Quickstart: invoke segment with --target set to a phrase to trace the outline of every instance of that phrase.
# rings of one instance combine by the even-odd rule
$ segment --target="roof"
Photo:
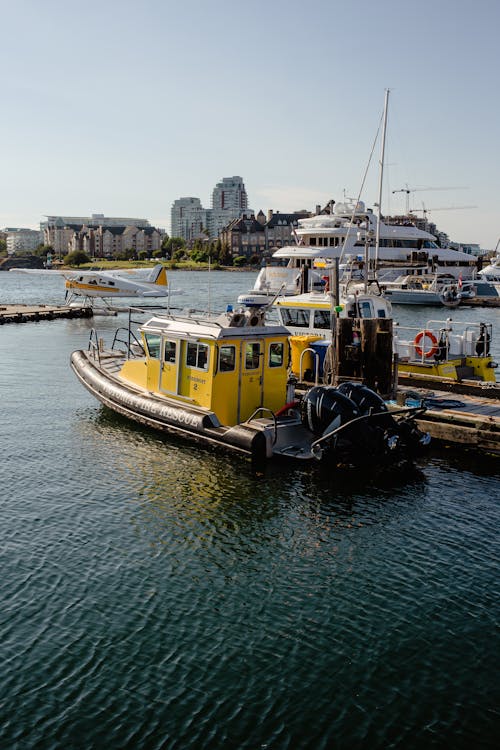
[[[274,213],[267,223],[266,226],[270,228],[280,225],[289,225],[294,223],[303,218],[307,218],[311,215],[307,212],[298,212],[294,213]]]
[[[155,317],[146,322],[140,329],[145,332],[149,332],[166,335],[170,334],[176,338],[188,339],[199,338],[218,340],[239,338],[246,339],[279,336],[289,336],[289,330],[280,324],[244,325],[230,325],[230,319],[226,314],[222,314],[216,319],[201,318],[161,317]],[[239,311],[235,311],[234,315],[243,315]],[[250,315],[256,315],[255,311],[250,311]]]

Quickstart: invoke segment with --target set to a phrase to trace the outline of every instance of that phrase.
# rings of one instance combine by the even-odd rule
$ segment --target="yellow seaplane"
[[[87,270],[69,274],[65,272],[66,301],[67,305],[82,304],[88,304],[93,305],[95,300],[99,299],[109,308],[111,299],[136,297],[148,298],[168,297],[172,294],[180,294],[179,290],[172,290],[169,285],[165,268],[162,264],[157,264],[153,269]],[[83,302],[74,303],[75,298],[83,298]]]

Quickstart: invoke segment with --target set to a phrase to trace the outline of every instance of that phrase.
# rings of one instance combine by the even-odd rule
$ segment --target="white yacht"
[[[480,271],[478,273],[482,280],[492,283],[496,284],[500,284],[500,253],[491,260],[491,262]]]
[[[342,266],[355,259],[363,263],[367,250],[370,263],[376,262],[378,268],[394,268],[394,276],[400,275],[402,267],[412,264],[427,265],[432,272],[451,274],[454,278],[471,279],[476,269],[476,259],[466,253],[438,246],[433,235],[414,226],[409,219],[407,223],[390,224],[378,219],[377,215],[362,202],[349,201],[341,203],[330,202],[322,212],[314,216],[299,220],[296,232],[296,244],[277,249],[272,256],[278,265],[261,268],[254,287],[254,292],[295,294],[310,289],[320,289],[323,282],[321,271],[314,267],[338,258]]]

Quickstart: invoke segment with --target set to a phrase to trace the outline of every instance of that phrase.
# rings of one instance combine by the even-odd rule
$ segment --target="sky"
[[[196,196],[209,208],[213,188],[223,177],[242,176],[252,210],[293,212],[360,195],[369,207],[378,201],[380,133],[361,194],[361,186],[380,123],[386,89],[390,90],[381,212],[404,213],[408,194],[410,209],[426,213],[453,240],[493,250],[500,236],[500,54],[499,50],[500,4],[497,0],[354,0],[316,0],[312,3],[295,0],[192,0],[183,3],[170,0],[15,0],[0,0],[2,35],[0,46],[0,89],[3,106],[0,121],[0,226],[37,227],[45,215],[91,215],[142,217],[169,231],[171,203],[179,197]]]

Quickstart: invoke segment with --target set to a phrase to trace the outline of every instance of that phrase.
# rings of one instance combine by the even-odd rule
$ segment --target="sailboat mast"
[[[376,232],[375,261],[375,274],[377,271],[378,267],[380,240],[380,232],[381,210],[382,197],[383,179],[383,173],[385,153],[386,130],[387,122],[388,105],[389,93],[389,89],[385,89],[384,111],[380,162],[379,181],[378,210]]]

